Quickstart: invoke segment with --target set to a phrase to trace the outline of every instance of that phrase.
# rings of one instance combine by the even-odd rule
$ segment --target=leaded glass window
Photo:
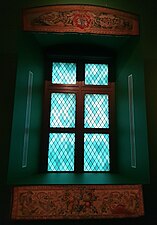
[[[106,64],[85,64],[85,84],[90,85],[88,84],[95,85],[108,85],[108,65]]]
[[[109,171],[110,167],[110,163],[109,146],[109,134],[105,134],[89,133],[90,134],[85,133],[84,136],[84,171]]]
[[[75,134],[71,133],[50,133],[49,138],[49,142],[48,161],[48,171],[74,171],[74,157],[75,139]]]
[[[76,64],[74,63],[65,63],[57,62],[53,62],[52,65],[52,83],[55,84],[75,84],[76,82]]]
[[[108,172],[111,168],[111,151],[112,135],[111,128],[113,124],[111,118],[113,114],[111,112],[111,106],[113,102],[112,94],[113,92],[113,86],[109,80],[110,75],[109,72],[109,64],[105,63],[87,63],[83,61],[71,62],[61,62],[57,61],[52,63],[51,74],[50,80],[46,82],[46,96],[45,94],[46,102],[48,119],[45,125],[47,131],[45,134],[45,138],[48,142],[46,146],[48,150],[47,157],[47,171],[52,172]]]
[[[50,127],[75,127],[75,117],[76,103],[76,99],[75,94],[63,93],[52,93],[51,96],[51,102],[50,121]]]
[[[108,95],[98,94],[87,94],[86,93],[85,98],[84,109],[85,107],[84,116],[84,127],[87,128],[108,128],[109,126],[109,108]]]

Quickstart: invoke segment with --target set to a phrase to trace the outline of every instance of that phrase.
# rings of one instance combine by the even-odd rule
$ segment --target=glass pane
[[[74,157],[75,139],[75,134],[71,133],[51,133],[49,136],[49,140],[48,159],[48,171],[74,171]]]
[[[84,127],[87,128],[109,128],[109,100],[108,95],[98,94],[86,94],[85,97],[85,101],[84,118]]]
[[[109,146],[109,134],[86,134],[88,133],[84,134],[84,171],[93,171],[91,172],[98,171],[109,171],[110,169],[110,165]]]
[[[62,93],[52,93],[51,96],[51,102],[50,121],[50,127],[57,128],[74,128],[75,126],[75,119],[76,101],[76,95],[67,93],[68,94]]]
[[[56,62],[52,64],[52,83],[57,84],[75,84],[76,82],[76,64],[74,63],[68,63]]]
[[[108,65],[106,64],[85,64],[85,84],[90,85],[108,85]]]

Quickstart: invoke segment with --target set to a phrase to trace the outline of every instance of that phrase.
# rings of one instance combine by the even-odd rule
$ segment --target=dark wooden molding
[[[24,31],[46,32],[61,33],[85,33],[101,35],[139,35],[139,25],[138,16],[133,14],[128,13],[123,11],[103,7],[86,5],[56,5],[54,6],[46,6],[28,9],[24,9],[23,14],[23,27]]]

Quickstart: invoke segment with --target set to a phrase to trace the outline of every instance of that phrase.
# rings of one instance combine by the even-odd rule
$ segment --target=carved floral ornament
[[[20,186],[14,187],[13,192],[13,197],[11,218],[15,220],[32,220],[55,219],[94,219],[117,218],[126,218],[139,217],[144,215],[143,191],[141,185],[48,185],[42,186],[39,185],[35,186]]]
[[[139,35],[139,26],[138,17],[135,15],[121,11],[113,9],[102,7],[97,6],[81,5],[56,5],[54,6],[50,6],[25,9],[23,13],[23,27],[24,31],[37,31],[42,32],[65,33],[88,33],[93,34],[114,35]]]

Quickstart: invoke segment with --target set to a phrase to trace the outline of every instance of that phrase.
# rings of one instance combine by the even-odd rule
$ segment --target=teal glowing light
[[[86,94],[85,96],[85,100],[84,121],[84,127],[87,128],[109,128],[109,100],[108,95],[104,94]]]
[[[110,163],[109,146],[109,134],[103,134],[93,133],[95,134],[88,133],[90,134],[86,133],[84,135],[84,171],[98,172],[99,171],[109,171],[110,169]]]
[[[50,118],[50,128],[55,128],[50,130],[49,136],[48,157],[48,171],[59,172],[70,172],[74,171],[75,153],[75,144],[78,152],[80,150],[75,139],[77,132],[83,132],[84,138],[84,148],[84,171],[87,172],[101,172],[110,170],[109,134],[99,131],[98,133],[96,129],[105,129],[109,128],[109,94],[94,93],[94,94],[89,93],[84,95],[84,128],[78,131],[77,124],[75,128],[76,112],[76,104],[77,106],[77,115],[80,113],[79,108],[79,104],[76,103],[76,93],[68,93],[66,89],[67,85],[66,84],[76,84],[76,63],[70,63],[54,62],[52,65],[52,84],[65,84],[63,90],[64,93],[58,92],[51,93]],[[85,64],[85,85],[108,85],[108,64]]]
[[[76,64],[74,63],[68,63],[56,62],[52,64],[52,83],[55,84],[76,84]]]
[[[108,65],[106,64],[85,64],[85,84],[88,85],[108,85]]]
[[[74,157],[75,139],[75,134],[71,133],[50,133],[49,136],[49,140],[48,159],[48,171],[74,171]]]
[[[52,93],[51,96],[51,102],[50,121],[50,127],[55,128],[74,128],[75,126],[75,120],[76,102],[76,96],[75,94],[63,93]]]

